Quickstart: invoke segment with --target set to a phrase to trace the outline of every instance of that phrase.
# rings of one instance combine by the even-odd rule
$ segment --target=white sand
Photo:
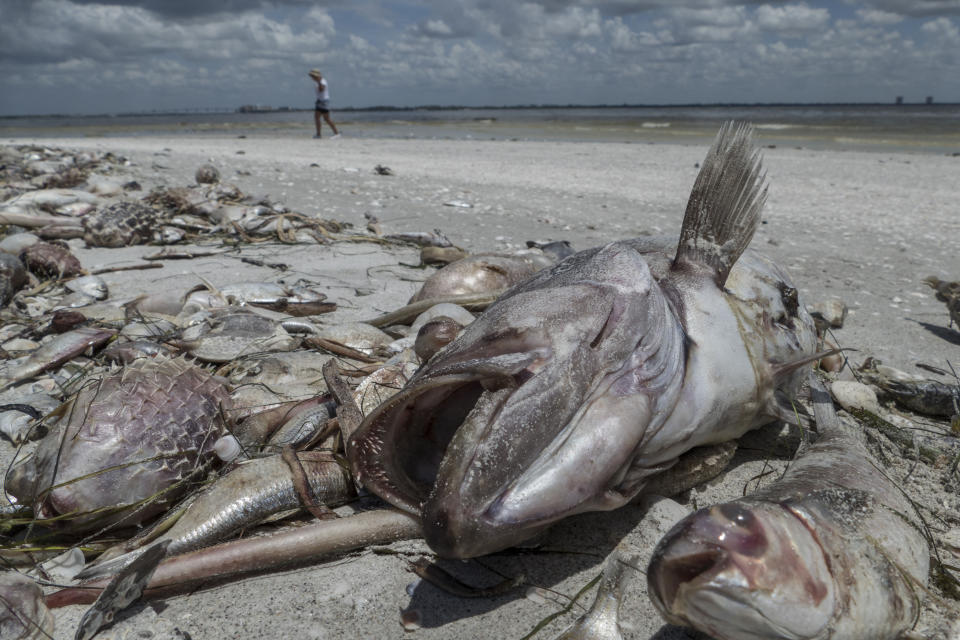
[[[246,193],[265,193],[294,210],[364,226],[366,211],[378,216],[385,232],[442,230],[455,243],[473,251],[520,247],[529,239],[568,239],[578,249],[646,233],[676,233],[705,146],[618,144],[350,139],[348,135],[338,140],[170,137],[40,140],[45,146],[108,150],[131,158],[130,173],[145,186],[191,184],[196,167],[209,160]],[[921,281],[928,274],[952,280],[960,278],[959,158],[935,155],[815,151],[782,147],[764,150],[771,189],[763,223],[752,244],[788,268],[807,304],[837,295],[851,307],[846,326],[835,334],[842,346],[860,350],[851,356],[857,364],[870,354],[897,368],[917,373],[916,363],[960,365],[960,332],[948,330],[948,312]],[[540,596],[461,600],[422,583],[408,594],[407,586],[416,580],[402,557],[361,553],[293,570],[226,582],[205,590],[143,606],[100,637],[133,638],[148,629],[167,639],[175,626],[196,638],[522,638],[595,576],[605,555],[638,522],[642,509],[629,506],[615,513],[580,516],[553,528],[539,553],[510,552],[471,563],[445,565],[465,581],[488,586],[502,579],[487,566],[510,577],[521,573],[542,591]],[[390,265],[417,262],[415,250],[385,250],[361,244],[328,248],[272,244],[245,249],[245,254],[294,265],[293,274],[327,282],[330,297],[341,305],[330,321],[359,319],[399,306],[417,285],[395,277],[422,278],[424,273]],[[166,265],[162,270],[107,275],[114,296],[162,285],[174,292],[196,283],[195,273],[220,284],[241,279],[276,279],[278,272],[219,257]],[[645,578],[637,575],[629,589],[623,611],[626,637],[663,640],[690,637],[663,625],[644,595]],[[904,484],[909,493],[951,519],[937,525],[957,533],[956,479],[949,494],[943,485],[944,471],[924,468]],[[722,478],[692,493],[700,505],[741,495],[744,484],[765,467],[755,454],[743,454]],[[85,266],[127,263],[157,250],[153,247],[77,251]],[[926,611],[917,629],[944,638],[947,618],[941,609]],[[82,606],[57,611],[57,637],[72,637]],[[399,627],[400,611],[409,607],[422,613],[422,628],[408,635]],[[536,638],[552,638],[581,611],[578,605],[537,633]],[[403,543],[395,550],[427,552],[420,543]],[[395,176],[374,175],[376,164],[390,166]],[[373,287],[376,295],[356,297],[356,287]],[[453,200],[472,204],[469,208],[444,206]]]

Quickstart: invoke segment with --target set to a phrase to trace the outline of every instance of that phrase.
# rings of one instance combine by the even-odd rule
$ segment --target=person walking
[[[316,96],[314,116],[316,131],[314,138],[321,138],[321,118],[326,121],[333,132],[332,138],[336,138],[340,135],[336,126],[331,119],[329,107],[329,93],[327,83],[318,69],[311,69],[308,74],[316,84]]]

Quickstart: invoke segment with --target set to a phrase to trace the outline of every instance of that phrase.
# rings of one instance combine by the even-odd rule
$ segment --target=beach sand
[[[204,137],[138,137],[7,140],[3,143],[109,151],[129,158],[127,174],[145,187],[191,185],[196,167],[209,161],[245,193],[264,194],[298,212],[365,227],[365,212],[378,216],[384,232],[441,230],[455,244],[474,252],[519,248],[528,240],[568,240],[578,250],[637,235],[678,233],[689,191],[706,150],[706,145],[351,139],[348,132],[337,140]],[[98,638],[174,638],[176,628],[194,638],[553,638],[592,602],[593,590],[571,605],[569,600],[598,574],[605,556],[625,536],[648,551],[679,511],[667,502],[645,518],[643,506],[572,518],[552,528],[535,549],[513,550],[473,562],[443,564],[464,582],[485,587],[522,573],[529,587],[500,598],[460,599],[419,581],[407,570],[406,558],[430,551],[418,540],[391,545],[392,554],[361,552],[286,570],[226,581],[185,595],[138,605]],[[944,155],[816,150],[780,147],[763,149],[771,193],[753,245],[788,269],[807,305],[837,297],[850,307],[846,322],[833,336],[857,364],[871,355],[894,367],[918,374],[917,362],[944,368],[960,365],[960,332],[948,328],[948,310],[921,281],[928,275],[960,280],[959,158]],[[113,298],[160,290],[181,293],[204,277],[218,285],[243,280],[309,279],[318,283],[339,306],[329,322],[367,319],[403,305],[427,273],[405,266],[418,263],[417,250],[367,244],[289,245],[273,242],[243,247],[241,255],[291,265],[285,272],[243,263],[232,255],[166,263],[163,269],[105,274]],[[757,486],[756,475],[783,468],[787,460],[743,449],[723,476],[677,499],[687,509],[735,497]],[[937,513],[938,534],[959,546],[957,478],[948,483],[945,469],[923,466],[904,481],[904,490]],[[693,637],[663,623],[645,596],[645,576],[637,574],[629,585],[622,612],[625,637],[664,640]],[[87,268],[135,263],[158,248],[144,246],[121,249],[78,249],[74,251]],[[957,602],[928,606],[916,629],[930,638],[948,637]],[[71,638],[85,606],[57,609],[57,638]],[[404,609],[419,612],[420,629],[406,633],[399,623]],[[376,175],[375,165],[388,166],[395,175]],[[891,465],[905,476],[910,460]],[[960,565],[955,554],[946,564]]]

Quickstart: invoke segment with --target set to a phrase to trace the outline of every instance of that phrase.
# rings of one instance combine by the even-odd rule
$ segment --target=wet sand
[[[144,186],[192,184],[195,168],[209,161],[245,193],[264,194],[298,212],[365,226],[365,212],[378,216],[384,232],[441,230],[453,243],[472,251],[518,248],[528,240],[568,240],[578,249],[645,234],[677,234],[689,191],[706,145],[351,139],[348,134],[337,140],[201,137],[73,138],[36,141],[49,147],[108,150],[129,158],[128,174]],[[764,150],[771,189],[763,221],[752,244],[787,268],[807,305],[837,296],[851,308],[845,325],[834,337],[857,364],[870,355],[907,372],[920,373],[917,362],[944,368],[960,365],[960,332],[949,328],[947,309],[921,281],[927,275],[960,280],[959,158],[928,154],[810,150],[779,147]],[[464,581],[484,587],[522,573],[531,587],[502,598],[460,599],[419,581],[407,570],[405,557],[429,552],[419,541],[392,545],[388,556],[367,551],[278,572],[224,582],[192,593],[138,606],[99,638],[133,638],[150,629],[156,638],[173,638],[175,627],[195,638],[553,638],[593,600],[591,591],[564,612],[572,597],[598,574],[604,557],[625,536],[648,548],[670,523],[664,515],[643,519],[644,508],[631,505],[616,512],[574,517],[551,530],[536,549],[514,550],[468,563],[446,563],[446,567]],[[426,273],[402,265],[417,263],[417,251],[360,244],[322,246],[269,243],[243,247],[243,256],[291,265],[286,272],[249,265],[230,255],[167,263],[162,270],[106,274],[113,298],[164,288],[174,295],[206,278],[216,284],[243,280],[305,277],[322,284],[339,307],[329,322],[365,319],[402,305]],[[782,469],[785,463],[745,447],[726,474],[678,500],[688,508],[738,496],[767,468]],[[945,470],[923,466],[904,481],[905,490],[946,518],[937,524],[959,546],[957,480],[945,485]],[[668,640],[690,637],[663,624],[645,597],[645,577],[637,574],[630,585],[623,611],[626,637]],[[121,249],[76,249],[84,267],[130,264],[158,249],[144,246]],[[926,610],[917,628],[931,638],[948,637],[949,607]],[[57,610],[57,638],[72,637],[84,606]],[[421,628],[409,634],[400,627],[401,610],[418,610]],[[394,176],[376,175],[375,165],[389,166]],[[542,620],[561,612],[533,636],[528,636]],[[904,477],[911,462],[891,464]]]

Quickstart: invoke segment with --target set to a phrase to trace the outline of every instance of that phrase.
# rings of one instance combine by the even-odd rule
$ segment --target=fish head
[[[429,361],[400,392],[369,413],[351,439],[347,451],[360,482],[393,505],[420,516],[428,544],[441,556],[465,558],[497,551],[534,536],[558,519],[584,511],[612,508],[629,499],[616,493],[647,426],[661,407],[663,387],[681,385],[683,340],[667,301],[641,255],[628,246],[617,243],[575,256],[511,290]]]
[[[648,570],[648,592],[655,606],[669,623],[693,627],[721,640],[758,640],[772,638],[796,639],[818,637],[833,617],[836,601],[835,588],[825,554],[811,530],[792,512],[780,504],[743,500],[703,509],[680,521],[657,545]]]

